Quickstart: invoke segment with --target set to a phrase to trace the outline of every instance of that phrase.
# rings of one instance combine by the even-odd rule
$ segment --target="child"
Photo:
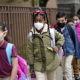
[[[75,80],[80,80],[80,20],[78,15],[74,15],[73,18],[75,26],[76,31],[77,33],[78,41],[78,45],[79,49],[77,50],[79,53],[77,57],[75,55],[73,62],[73,67]]]
[[[12,59],[12,64],[10,65],[8,61],[7,53],[6,52],[6,48],[8,44],[7,40],[6,42],[6,38],[8,31],[8,30],[5,24],[0,22],[0,80],[16,80],[17,70],[18,62],[17,57],[17,53],[16,48],[13,44],[12,51],[12,57],[11,55]]]
[[[68,24],[72,25],[73,24],[69,22],[67,23],[67,15],[66,14],[62,12],[58,12],[56,16],[56,18],[57,24],[55,28],[56,30],[64,35],[64,39],[65,39],[63,47],[64,52],[63,61],[63,78],[66,78],[63,80],[67,79],[65,80],[73,80],[72,76],[73,78],[72,71],[72,64],[71,66],[72,62],[75,48],[73,47],[74,45],[71,39],[70,38],[70,33],[69,35],[68,30],[66,26],[68,25],[66,24]]]
[[[70,26],[75,26],[74,22],[72,18],[68,18],[67,20],[67,24],[72,25]]]
[[[80,24],[80,22],[79,15],[74,15],[73,18],[75,26],[76,25]]]
[[[47,16],[47,14],[43,11],[40,10],[33,13],[33,22],[34,26],[30,32],[28,38],[29,40],[27,48],[28,48],[27,51],[27,59],[30,66],[30,69],[31,71],[34,70],[36,75],[37,80],[56,80],[55,76],[57,75],[54,74],[58,67],[60,63],[59,57],[57,53],[60,48],[63,44],[64,43],[64,39],[63,35],[59,33],[54,29],[52,31],[53,35],[51,37],[51,34],[48,22]],[[56,40],[52,42],[51,40],[52,40],[54,39]],[[47,20],[47,23],[44,22],[46,22]]]
[[[62,33],[65,26],[67,22],[67,17],[65,13],[63,12],[58,12],[56,15],[56,20],[57,24],[56,24],[55,28],[58,32]]]

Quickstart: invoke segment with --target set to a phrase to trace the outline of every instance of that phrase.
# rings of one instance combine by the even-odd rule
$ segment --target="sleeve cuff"
[[[57,45],[57,47],[59,50],[62,46],[61,45]]]

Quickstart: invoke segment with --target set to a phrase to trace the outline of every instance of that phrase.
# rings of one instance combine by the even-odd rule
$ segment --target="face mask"
[[[34,23],[34,27],[38,30],[41,30],[42,29],[44,24],[39,22],[35,22],[37,23]]]
[[[4,37],[2,33],[0,35],[0,42],[4,41]]]
[[[76,20],[78,21],[74,21],[74,24],[77,24],[75,25],[80,24],[80,20]]]
[[[57,23],[57,25],[61,28],[63,28],[64,27],[66,23],[64,22],[62,23]]]

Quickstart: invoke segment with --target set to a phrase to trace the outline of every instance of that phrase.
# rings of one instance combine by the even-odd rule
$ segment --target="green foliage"
[[[19,51],[20,56],[21,56],[26,59],[26,55],[27,49],[26,51],[27,44],[26,43],[19,49],[18,53]]]
[[[39,5],[42,7],[46,7],[46,5],[48,1],[49,0],[39,0]],[[32,6],[35,6],[37,4],[37,0],[31,0]]]
[[[31,0],[32,6],[36,5],[35,4],[35,0]]]
[[[48,1],[49,0],[39,0],[39,3],[41,7],[46,7],[46,5]]]
[[[31,3],[33,7],[34,7],[34,6],[39,4],[38,1],[39,0],[31,0]]]
[[[46,5],[48,1],[49,0],[39,0],[39,5],[42,7],[46,7]],[[28,1],[30,0],[6,0],[7,3],[18,2]],[[35,6],[37,4],[37,0],[31,0],[32,6]]]
[[[25,1],[29,1],[27,0],[22,0]]]
[[[23,49],[19,50],[20,57],[21,56],[26,59],[26,49]]]
[[[18,2],[21,1],[27,1],[29,0],[6,0],[7,3],[17,2],[18,1]]]

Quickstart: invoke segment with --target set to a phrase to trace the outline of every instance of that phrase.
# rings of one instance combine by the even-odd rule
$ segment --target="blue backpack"
[[[6,52],[9,64],[13,63],[12,62],[12,57],[11,59],[12,51],[12,46],[15,44],[8,43],[6,48]]]

